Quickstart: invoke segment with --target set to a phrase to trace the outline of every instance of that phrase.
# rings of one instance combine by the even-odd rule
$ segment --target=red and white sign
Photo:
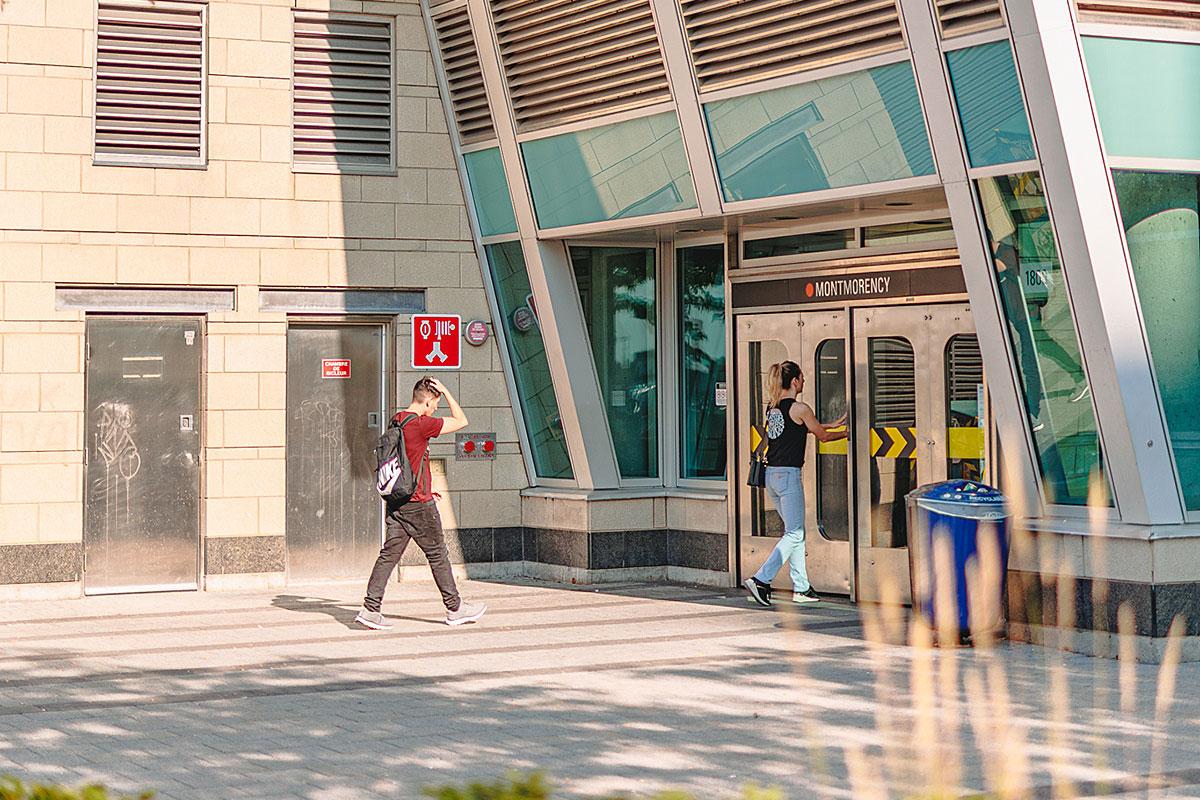
[[[322,379],[347,379],[351,378],[351,365],[352,363],[350,359],[322,359]]]
[[[464,331],[464,337],[468,343],[474,346],[480,346],[486,342],[489,336],[488,328],[485,322],[481,320],[472,320],[466,324]]]
[[[414,314],[412,318],[412,367],[419,370],[432,369],[457,369],[461,367],[461,318],[457,315]]]

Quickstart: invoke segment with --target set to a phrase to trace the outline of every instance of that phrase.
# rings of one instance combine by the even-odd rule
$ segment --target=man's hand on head
[[[430,377],[428,379],[430,386],[440,394],[444,395],[448,393],[446,388],[440,380],[436,378]]]

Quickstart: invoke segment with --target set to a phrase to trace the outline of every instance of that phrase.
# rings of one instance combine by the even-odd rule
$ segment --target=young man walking
[[[363,607],[354,621],[369,628],[380,630],[390,629],[392,625],[380,612],[388,580],[410,541],[415,540],[426,556],[447,611],[445,622],[453,626],[476,622],[485,614],[486,605],[466,603],[458,594],[432,488],[428,451],[429,441],[443,433],[452,433],[467,426],[468,420],[459,404],[439,380],[425,376],[414,386],[411,404],[393,420],[403,426],[402,435],[408,458],[418,476],[416,490],[408,502],[394,506],[389,503],[386,512],[386,538],[370,577]],[[442,418],[433,416],[443,396],[447,402],[452,417]]]

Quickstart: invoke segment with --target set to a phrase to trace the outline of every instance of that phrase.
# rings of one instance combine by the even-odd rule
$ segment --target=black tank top
[[[766,420],[768,446],[766,457],[767,465],[774,467],[803,467],[805,458],[807,427],[802,423],[795,422],[790,415],[790,410],[796,401],[792,398],[783,398],[777,407],[767,409]]]

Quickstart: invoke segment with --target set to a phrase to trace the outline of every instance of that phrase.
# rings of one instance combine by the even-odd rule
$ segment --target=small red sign
[[[322,375],[323,379],[349,379],[351,376],[351,359],[322,359]]]
[[[483,344],[487,341],[489,334],[487,326],[485,322],[481,320],[472,320],[465,325],[464,336],[468,343],[474,346],[479,346]]]
[[[412,367],[417,370],[436,369],[457,369],[461,367],[461,318],[457,315],[443,315],[417,314],[412,316]]]

